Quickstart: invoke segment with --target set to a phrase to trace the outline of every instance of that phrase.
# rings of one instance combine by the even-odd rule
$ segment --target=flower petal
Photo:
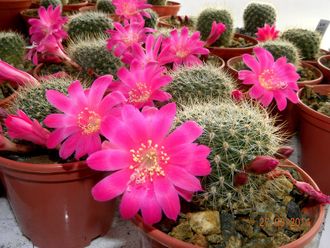
[[[195,177],[189,173],[183,168],[178,166],[172,165],[164,168],[165,172],[165,174],[172,184],[178,187],[188,191],[199,191],[202,189],[201,186],[200,181]]]
[[[132,161],[131,161],[130,157],[131,154],[123,150],[106,149],[106,150],[99,151],[94,153],[88,157],[87,162],[88,166],[93,169],[95,170],[104,171],[113,171],[125,168],[129,166]]]

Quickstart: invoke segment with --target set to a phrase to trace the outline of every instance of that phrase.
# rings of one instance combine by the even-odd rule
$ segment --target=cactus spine
[[[9,31],[10,32],[0,32],[0,59],[8,63],[17,68],[23,68],[24,66],[24,58],[26,50],[26,43],[23,37],[19,34],[18,33]]]

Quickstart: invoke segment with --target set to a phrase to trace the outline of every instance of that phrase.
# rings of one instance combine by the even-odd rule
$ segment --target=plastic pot
[[[19,31],[23,28],[23,24],[20,16],[20,12],[25,9],[28,9],[31,5],[32,1],[30,0],[0,0],[0,31],[3,30],[14,30]]]
[[[317,61],[318,66],[322,72],[324,76],[326,82],[330,83],[330,68],[325,65],[325,61],[330,61],[330,55],[323,55],[325,56],[321,56]]]
[[[23,162],[19,162],[0,157],[0,170],[3,174],[3,179],[8,199],[22,233],[32,241],[34,245],[40,248],[78,248],[88,246],[91,240],[99,236],[105,235],[108,231],[111,225],[114,215],[115,201],[101,203],[94,200],[91,195],[91,188],[106,174],[90,170],[84,162],[79,162],[63,164],[41,164]]]
[[[199,248],[201,247],[174,238],[151,226],[143,223],[142,218],[138,215],[133,219],[133,223],[140,228],[141,231],[143,232],[153,248],[164,248],[168,247],[175,248]],[[280,247],[283,248],[301,248],[310,243],[318,233],[323,223],[325,216],[325,207],[321,205],[311,207],[307,207],[303,209],[304,213],[310,218],[311,222],[311,229],[298,239],[292,242]],[[289,161],[286,161],[285,165],[280,166],[286,168],[294,168],[302,177],[304,181],[309,183],[316,189],[318,189],[318,186],[308,174],[296,165]]]
[[[330,154],[329,150],[330,144],[330,117],[316,111],[305,104],[299,99],[298,108],[299,108],[300,126],[299,136],[301,145],[301,160],[300,162],[302,166],[315,180],[324,193],[330,194],[330,184],[329,180],[330,170]],[[315,86],[311,86],[314,91],[323,95],[330,95],[330,85],[319,85]],[[300,99],[300,97],[302,90],[298,94]]]
[[[157,13],[159,17],[164,16],[176,16],[179,11],[181,7],[181,4],[177,2],[171,1],[167,1],[167,4],[163,6],[164,5],[152,5],[150,8]]]

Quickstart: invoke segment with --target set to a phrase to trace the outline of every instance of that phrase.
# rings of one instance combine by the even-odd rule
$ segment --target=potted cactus
[[[180,3],[174,1],[160,0],[150,0],[146,1],[152,6],[150,8],[157,13],[159,17],[166,16],[176,16],[180,9],[181,5]]]

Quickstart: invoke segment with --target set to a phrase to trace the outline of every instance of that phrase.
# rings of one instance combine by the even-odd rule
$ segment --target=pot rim
[[[154,6],[160,8],[160,7],[162,8],[166,7],[164,8],[178,8],[176,7],[181,6],[181,3],[174,1],[167,1],[167,4],[165,5],[152,5],[153,8]]]
[[[322,62],[322,58],[323,59],[325,58],[330,60],[330,54],[325,54],[327,55],[324,55],[318,58],[317,61],[318,65],[325,70],[330,71],[330,68],[326,67]]]

